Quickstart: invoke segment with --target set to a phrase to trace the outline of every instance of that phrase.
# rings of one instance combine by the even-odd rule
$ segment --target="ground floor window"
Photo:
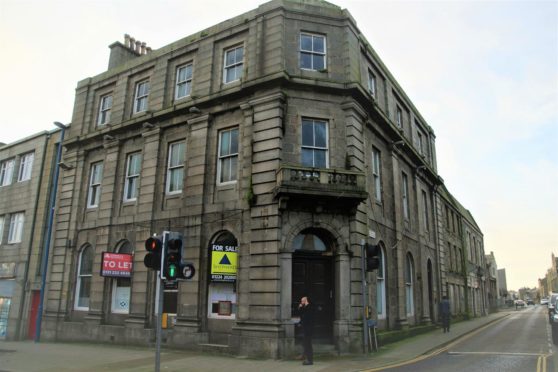
[[[125,314],[129,313],[131,290],[131,279],[126,277],[122,277],[118,278],[112,278],[112,292],[111,311],[114,313]],[[116,251],[116,253],[125,254],[133,254],[133,250],[131,244],[126,240]]]
[[[11,302],[11,298],[1,297],[0,298],[0,339],[5,339],[7,335],[8,318],[9,310]]]
[[[208,317],[213,318],[227,318],[234,319],[236,314],[236,295],[234,285],[234,283],[211,283],[209,287],[208,302]]]

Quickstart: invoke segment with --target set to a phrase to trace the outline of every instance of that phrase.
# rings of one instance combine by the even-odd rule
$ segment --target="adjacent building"
[[[163,295],[167,344],[174,347],[200,347],[218,344],[230,353],[279,357],[295,353],[297,307],[300,297],[308,295],[316,308],[315,341],[333,345],[340,352],[362,350],[362,315],[369,312],[381,329],[397,329],[436,322],[439,298],[448,294],[459,311],[482,315],[487,307],[481,268],[484,262],[483,236],[472,215],[449,194],[436,170],[435,134],[364,37],[348,11],[323,1],[273,0],[255,9],[154,51],[128,36],[112,45],[108,71],[78,82],[72,124],[65,142],[63,161],[68,165],[61,175],[56,227],[51,257],[43,336],[52,339],[148,344],[154,337],[156,300]],[[158,294],[155,273],[144,268],[145,239],[166,230],[180,232],[185,238],[184,257],[196,266],[196,276]],[[380,269],[371,273],[362,272],[362,249],[364,242],[380,246]],[[106,253],[130,257],[125,275],[101,275]],[[225,266],[225,276],[215,268]]]
[[[549,297],[552,292],[558,292],[558,258],[552,252],[551,257],[551,267],[547,271],[545,277],[539,280],[538,292],[542,299],[544,297]]]
[[[493,312],[497,311],[498,307],[500,307],[504,305],[503,299],[500,295],[498,288],[499,288],[498,281],[498,276],[497,274],[498,270],[495,256],[492,250],[489,255],[485,255],[486,268],[485,269],[485,277],[486,289],[488,300],[488,306],[490,311]]]
[[[59,145],[60,129],[40,133],[0,147],[0,339],[19,339],[34,338],[41,283],[41,255],[43,251],[45,234],[48,221],[48,204],[52,187],[55,156]]]

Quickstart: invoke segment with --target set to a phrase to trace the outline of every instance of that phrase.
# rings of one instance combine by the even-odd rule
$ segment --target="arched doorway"
[[[237,311],[237,296],[236,277],[237,263],[238,241],[234,235],[228,231],[221,231],[212,240],[209,249],[209,270],[210,274],[209,278],[207,294],[207,329],[209,338],[208,341],[213,344],[228,344],[228,335],[231,334]],[[215,272],[217,266],[226,271],[228,275],[223,274],[224,271]]]
[[[312,228],[301,231],[294,239],[292,245],[293,254],[292,265],[292,315],[296,317],[299,303],[302,296],[308,296],[315,310],[314,329],[314,338],[316,342],[331,343],[333,336],[334,306],[334,297],[333,239],[327,231]]]

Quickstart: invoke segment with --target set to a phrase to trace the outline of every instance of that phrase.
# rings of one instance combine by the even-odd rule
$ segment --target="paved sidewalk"
[[[320,371],[324,372],[345,371],[365,371],[405,362],[438,350],[458,339],[488,324],[499,320],[508,315],[510,311],[505,311],[478,318],[453,324],[450,333],[443,333],[441,329],[381,347],[379,352],[366,355],[323,356],[317,355],[313,366],[302,366],[300,361],[290,360],[269,360],[204,354],[199,352],[164,349],[161,354],[160,372],[188,371],[219,372],[261,372]],[[154,348],[140,348],[84,343],[35,343],[31,341],[20,342],[0,341],[0,372],[71,371],[91,372],[108,371],[126,371],[143,372],[154,371]]]

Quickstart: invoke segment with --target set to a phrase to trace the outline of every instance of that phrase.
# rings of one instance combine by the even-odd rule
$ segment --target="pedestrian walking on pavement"
[[[450,320],[451,314],[450,307],[450,303],[447,296],[443,296],[441,301],[439,305],[439,310],[442,323],[443,331],[445,333],[450,331]]]
[[[302,328],[303,334],[303,365],[313,365],[313,353],[312,340],[314,321],[313,307],[310,302],[308,297],[306,296],[302,297],[298,308],[300,316],[300,323],[299,323]]]

